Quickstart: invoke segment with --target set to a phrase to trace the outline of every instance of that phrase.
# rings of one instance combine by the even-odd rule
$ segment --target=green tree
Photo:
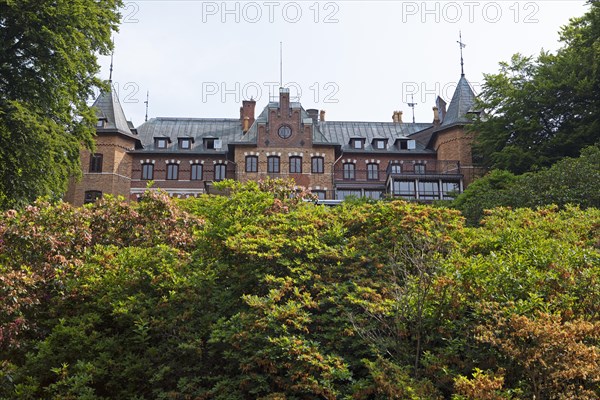
[[[485,81],[479,99],[481,109],[485,110],[487,117],[474,122],[473,128],[478,134],[473,153],[484,166],[519,173],[546,167],[566,156],[575,157],[582,148],[597,143],[600,138],[600,98],[599,94],[600,82],[600,5],[593,1],[588,12],[582,17],[572,19],[569,25],[562,29],[560,39],[564,45],[555,55],[543,51],[536,58],[515,54],[510,61],[500,63],[501,68],[498,73],[485,75]]]
[[[102,87],[102,83],[96,76],[99,71],[96,54],[107,54],[111,48],[111,35],[118,28],[120,0],[0,0],[0,208],[14,207],[30,202],[40,196],[60,197],[66,189],[69,177],[79,174],[79,151],[82,146],[93,148],[95,112],[86,104],[95,87]]]
[[[495,170],[472,184],[452,202],[452,207],[459,209],[466,218],[469,224],[474,225],[478,223],[484,215],[485,210],[497,207],[536,207],[554,204],[562,207],[568,204],[576,204],[583,208],[594,207],[600,207],[600,146],[591,146],[582,150],[581,156],[577,158],[566,158],[559,161],[549,168],[536,172],[531,172],[517,176],[507,171]]]

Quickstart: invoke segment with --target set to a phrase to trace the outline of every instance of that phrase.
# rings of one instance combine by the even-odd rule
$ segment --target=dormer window
[[[179,148],[183,150],[187,150],[191,149],[192,143],[192,139],[190,138],[179,138]]]
[[[350,144],[353,149],[364,149],[365,138],[354,138],[352,140],[351,138]]]
[[[416,149],[416,141],[414,140],[404,139],[400,139],[397,141],[397,145],[400,150],[412,150]]]
[[[374,149],[382,149],[380,150],[386,149],[387,145],[387,139],[374,139],[372,144]]]
[[[222,147],[222,140],[221,140],[217,138],[204,138],[204,145],[205,149],[214,150],[220,150]]]
[[[106,120],[105,118],[101,118],[99,119],[98,120],[96,126],[98,128],[104,128]]]
[[[168,139],[166,138],[155,138],[155,147],[158,149],[166,149],[168,146]]]

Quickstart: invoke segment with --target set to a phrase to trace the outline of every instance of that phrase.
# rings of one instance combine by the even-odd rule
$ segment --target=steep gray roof
[[[240,119],[196,118],[176,118],[162,117],[160,118],[153,118],[143,124],[137,128],[139,138],[144,148],[137,152],[163,152],[168,153],[180,151],[193,154],[198,153],[223,153],[227,151],[227,145],[234,140],[241,131]],[[209,150],[204,148],[203,142],[205,138],[221,139],[222,145],[220,150]],[[155,149],[155,138],[168,138],[171,142],[167,149]],[[179,149],[178,142],[178,138],[191,138],[194,142],[191,149]]]
[[[388,152],[398,138],[407,138],[417,133],[425,131],[434,125],[430,123],[404,123],[382,122],[366,122],[344,121],[326,121],[319,123],[319,127],[325,136],[329,138],[330,142],[341,145],[344,151],[357,151],[351,147],[350,142],[351,138],[366,138],[364,151],[385,151],[372,148],[373,139],[388,139]],[[416,150],[424,150],[426,142],[422,143],[418,141]]]
[[[454,125],[462,125],[472,122],[466,115],[470,112],[474,112],[473,107],[475,104],[476,95],[464,75],[462,75],[458,83],[444,118],[441,124],[440,128],[445,128]]]
[[[102,91],[92,106],[96,108],[97,115],[99,119],[106,119],[103,128],[99,128],[96,130],[100,133],[105,132],[117,132],[131,137],[135,137],[131,129],[133,125],[126,118],[118,98],[111,84],[111,86],[108,92]]]

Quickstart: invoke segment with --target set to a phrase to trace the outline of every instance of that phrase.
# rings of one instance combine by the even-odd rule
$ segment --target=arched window
[[[144,163],[143,165],[142,163],[142,168],[141,179],[144,180],[152,180],[153,176],[154,164],[150,163]]]
[[[202,164],[192,164],[191,167],[191,174],[190,179],[193,180],[202,180],[203,170],[203,168]]]
[[[167,172],[166,179],[169,180],[178,180],[178,173],[179,165],[177,164],[167,164]]]
[[[346,180],[354,180],[355,178],[355,164],[353,163],[344,163],[343,166],[343,179]]]
[[[394,163],[390,165],[390,173],[393,174],[400,174],[402,171],[402,166],[403,165]]]
[[[289,172],[292,173],[302,173],[302,157],[297,156],[293,156],[289,158]]]
[[[312,157],[311,162],[311,172],[315,174],[320,174],[324,173],[324,158],[322,157]]]
[[[224,164],[215,164],[214,177],[214,181],[222,181],[222,180],[226,179],[226,165]]]
[[[248,172],[258,172],[258,156],[252,155],[250,156],[246,156],[245,161],[245,171]]]
[[[280,171],[280,157],[276,156],[269,156],[267,159],[267,172],[270,173],[279,173]]]
[[[86,191],[84,195],[84,204],[87,204],[92,203],[96,201],[102,197],[102,193],[101,191],[93,190],[89,190],[91,191]]]
[[[379,180],[379,165],[375,163],[370,163],[368,164],[367,165],[367,179],[370,180]]]

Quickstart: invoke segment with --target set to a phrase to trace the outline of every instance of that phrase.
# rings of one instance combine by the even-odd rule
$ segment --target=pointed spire
[[[475,102],[476,96],[472,88],[464,75],[461,76],[449,105],[441,126],[444,127],[451,125],[459,125],[469,123],[470,119],[466,116],[471,112]]]
[[[464,76],[464,67],[463,52],[463,48],[467,47],[466,46],[466,44],[462,42],[462,38],[461,31],[459,31],[459,41],[456,42],[460,45],[461,63],[461,76]]]

